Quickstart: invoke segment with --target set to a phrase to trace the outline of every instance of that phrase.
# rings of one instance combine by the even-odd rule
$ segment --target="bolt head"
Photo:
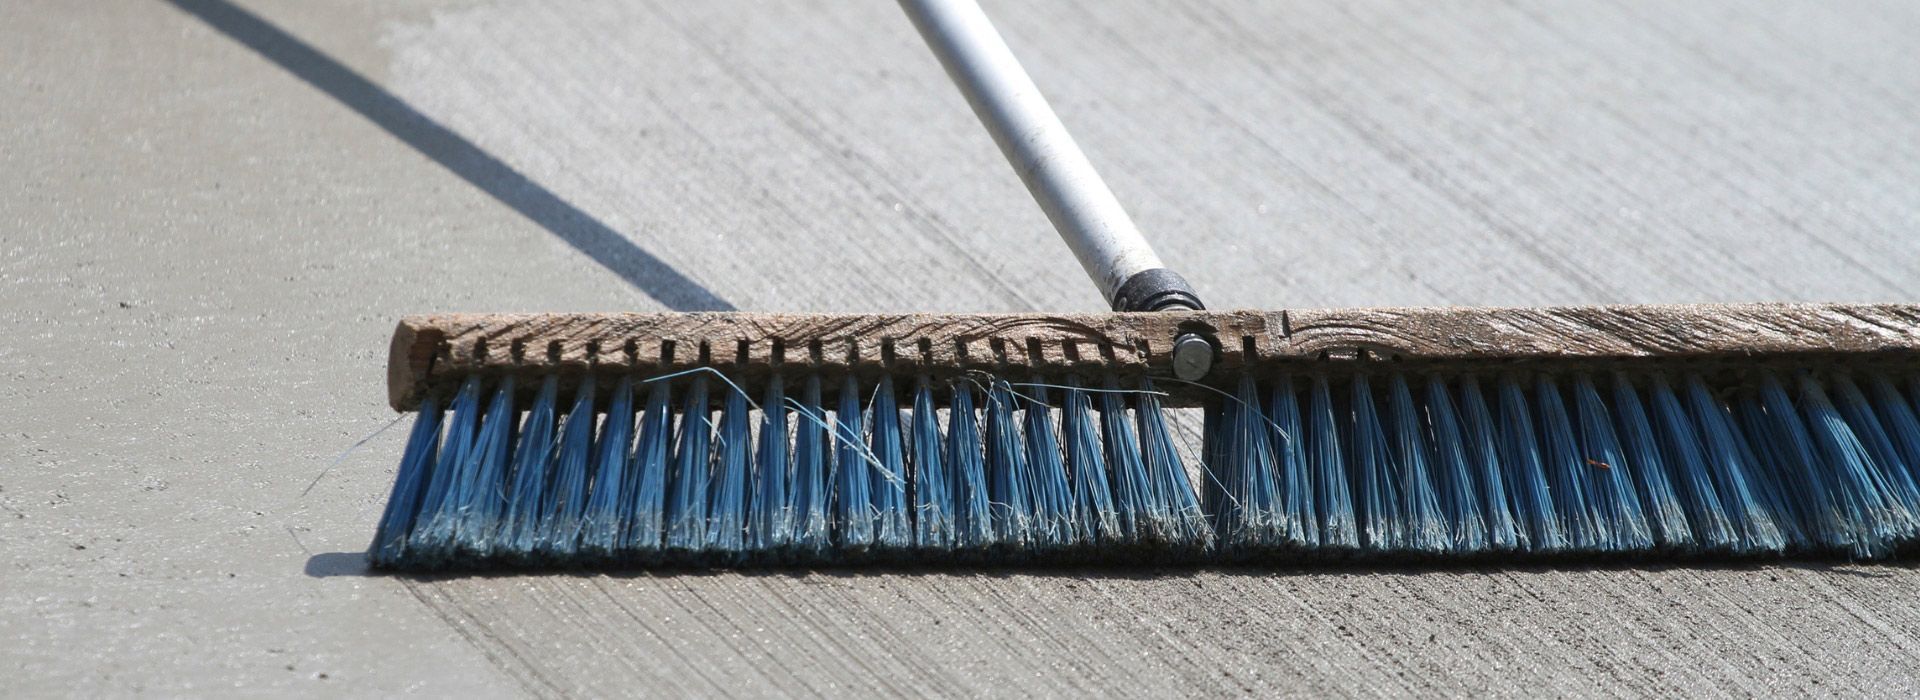
[[[1215,352],[1213,345],[1204,338],[1196,334],[1188,333],[1177,338],[1173,347],[1173,366],[1175,377],[1187,381],[1197,381],[1205,377],[1210,371]]]

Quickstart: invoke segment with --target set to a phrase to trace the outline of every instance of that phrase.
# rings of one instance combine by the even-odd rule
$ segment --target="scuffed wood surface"
[[[1388,357],[1412,359],[1489,359],[1701,357],[1735,357],[1770,354],[1877,353],[1920,349],[1920,306],[1888,304],[1730,304],[1722,305],[1647,305],[1535,308],[1334,309],[1292,312],[1279,344],[1271,348],[1271,356],[1306,358],[1322,352],[1336,354],[1357,349]]]
[[[1644,358],[1743,358],[1829,354],[1920,353],[1920,305],[1749,304],[1523,308],[1408,308],[1107,314],[949,314],[945,315],[704,313],[562,314],[458,314],[408,317],[395,330],[389,364],[390,403],[402,411],[417,405],[424,393],[474,373],[663,373],[707,365],[749,379],[782,371],[949,376],[963,372],[1170,375],[1170,341],[1183,330],[1206,330],[1221,341],[1216,373],[1305,362],[1448,361],[1479,363],[1517,360],[1593,361]]]

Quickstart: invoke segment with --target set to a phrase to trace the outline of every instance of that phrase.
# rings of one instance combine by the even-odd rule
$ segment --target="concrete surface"
[[[1920,692],[1920,575],[1906,566],[1791,564],[1752,567],[532,576],[415,580],[368,576],[359,565],[405,431],[386,432],[330,468],[340,451],[384,423],[382,358],[393,319],[408,312],[737,308],[761,310],[1091,310],[1100,302],[891,2],[406,1],[14,0],[0,4],[0,495],[0,673],[7,695],[876,695],[1912,695]],[[1466,3],[1295,1],[1223,3],[991,2],[1006,34],[1163,253],[1219,307],[1912,299],[1920,270],[1920,66],[1912,54],[1920,7],[1906,2]]]

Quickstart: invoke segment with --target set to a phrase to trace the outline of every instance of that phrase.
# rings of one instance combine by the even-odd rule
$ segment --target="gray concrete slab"
[[[333,466],[340,451],[384,422],[382,358],[393,319],[408,312],[737,308],[760,310],[1094,310],[1100,302],[891,3],[356,1],[12,1],[0,10],[0,338],[0,674],[14,695],[556,695],[669,694],[1910,695],[1920,692],[1920,575],[1903,566],[1792,564],[1744,567],[902,574],[523,576],[426,581],[366,576],[359,563],[401,444],[392,430]],[[989,9],[1144,227],[1217,306],[1590,303],[1785,300],[1910,300],[1920,272],[1919,72],[1911,54],[1920,10],[1901,2],[1757,3],[993,2]]]

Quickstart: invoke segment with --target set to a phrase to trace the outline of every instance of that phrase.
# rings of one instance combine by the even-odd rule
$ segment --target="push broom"
[[[1107,314],[849,315],[674,313],[417,316],[402,319],[392,341],[388,379],[391,406],[418,414],[368,556],[377,567],[397,570],[486,567],[820,565],[896,560],[1005,562],[1592,556],[1892,556],[1920,533],[1920,307],[1901,305],[1620,306],[1583,308],[1213,311],[1154,254],[973,0],[902,0],[902,5],[1115,312]],[[1170,408],[1203,409],[1202,445],[1182,451],[1169,428]]]

